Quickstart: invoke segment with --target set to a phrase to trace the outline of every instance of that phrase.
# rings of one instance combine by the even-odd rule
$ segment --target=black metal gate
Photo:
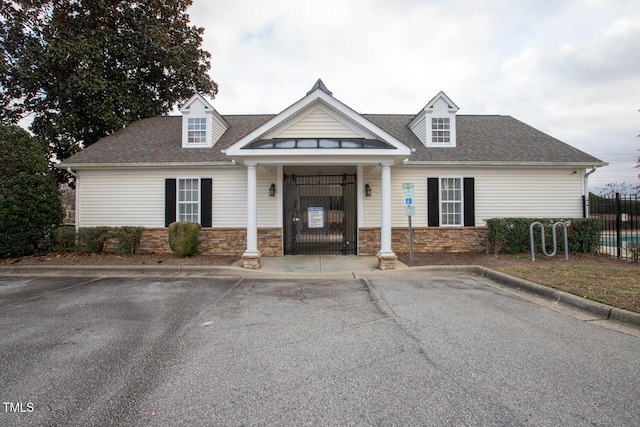
[[[343,174],[341,175],[284,175],[284,228],[285,254],[323,255],[350,254],[356,254],[357,219],[356,174]]]

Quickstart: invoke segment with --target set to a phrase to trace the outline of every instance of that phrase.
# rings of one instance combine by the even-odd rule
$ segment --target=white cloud
[[[220,84],[220,93],[213,104],[222,114],[277,113],[304,96],[318,77],[322,78],[336,98],[362,113],[414,113],[442,89],[461,107],[460,114],[505,114],[513,116],[594,155],[612,153],[632,156],[640,146],[640,98],[640,57],[637,53],[637,42],[640,38],[640,2],[633,0],[578,0],[558,2],[554,0],[453,0],[446,2],[423,0],[326,0],[322,2],[291,0],[219,0],[215,2],[195,0],[190,12],[192,23],[205,28],[204,46],[213,56],[212,78]],[[628,177],[638,173],[624,166]]]

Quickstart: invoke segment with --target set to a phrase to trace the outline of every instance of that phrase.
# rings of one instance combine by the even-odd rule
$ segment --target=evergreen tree
[[[45,251],[51,248],[53,232],[62,221],[63,213],[55,179],[48,167],[47,154],[45,147],[23,129],[14,125],[0,125],[0,257],[21,256]]]

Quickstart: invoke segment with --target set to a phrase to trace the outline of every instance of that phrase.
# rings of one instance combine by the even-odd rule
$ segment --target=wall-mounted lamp
[[[276,192],[276,188],[274,183],[271,183],[270,187],[269,188],[269,196],[274,197]]]
[[[371,197],[371,188],[368,182],[367,184],[366,182],[365,187],[365,196],[367,197]]]

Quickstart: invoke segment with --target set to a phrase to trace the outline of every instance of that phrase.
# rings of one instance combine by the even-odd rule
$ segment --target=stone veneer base
[[[414,252],[485,252],[487,248],[487,239],[488,231],[486,227],[412,227]],[[358,239],[358,255],[376,256],[380,248],[380,228],[370,227],[359,228]],[[401,228],[393,227],[392,232],[392,250],[396,253],[409,253],[409,247],[408,228]]]
[[[487,248],[487,237],[488,231],[486,227],[413,227],[413,234],[414,252],[484,252]],[[199,253],[203,255],[221,255],[242,256],[246,249],[246,228],[203,228],[201,232]],[[283,256],[283,228],[258,228],[258,249],[262,256]],[[168,232],[166,228],[148,228],[143,231],[139,251],[141,253],[171,253],[168,243]],[[363,227],[358,230],[358,255],[371,256],[376,256],[380,249],[380,228],[372,227]],[[392,248],[395,253],[409,253],[408,228],[392,228]]]
[[[378,256],[378,268],[381,270],[391,270],[396,268],[396,266],[397,256]]]
[[[243,267],[247,269],[258,269],[261,267],[260,256],[247,256],[243,255],[242,257]]]
[[[200,240],[199,253],[203,255],[222,255],[241,256],[246,250],[246,228],[203,228],[200,233]],[[143,231],[140,244],[139,253],[171,253],[168,241],[168,228],[148,228]],[[283,256],[282,243],[282,228],[258,228],[258,249],[262,256]]]

